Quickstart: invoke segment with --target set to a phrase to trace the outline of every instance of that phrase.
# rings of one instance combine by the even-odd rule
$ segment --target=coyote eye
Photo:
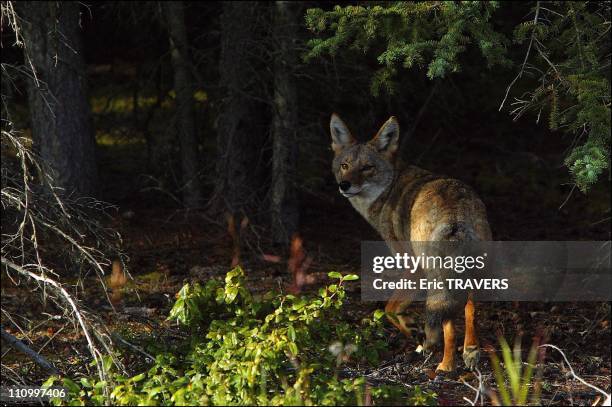
[[[344,170],[348,170],[348,164],[344,163],[341,164],[341,169]]]

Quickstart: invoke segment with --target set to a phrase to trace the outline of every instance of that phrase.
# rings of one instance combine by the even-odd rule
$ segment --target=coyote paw
[[[448,374],[455,371],[455,364],[451,362],[452,363],[446,363],[443,362],[439,363],[436,369],[436,373]]]
[[[424,353],[431,353],[440,350],[440,344],[437,338],[433,338],[429,337],[431,338],[426,338],[423,344],[418,346],[423,350]]]
[[[420,355],[425,358],[429,358],[432,354],[433,353],[431,349],[429,349],[422,345],[418,345],[416,349],[414,349],[414,351],[415,353]]]
[[[476,368],[479,361],[480,355],[479,346],[469,346],[464,348],[463,355],[463,359],[466,366],[469,370],[473,370]]]

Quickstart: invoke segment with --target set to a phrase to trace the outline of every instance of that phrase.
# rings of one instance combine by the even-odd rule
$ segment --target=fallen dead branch
[[[42,368],[49,373],[53,375],[59,375],[60,373],[58,369],[50,362],[45,358],[30,348],[22,342],[17,338],[9,333],[5,329],[3,325],[1,328],[1,335],[2,339],[10,346],[20,351],[25,354],[29,357],[38,365]]]
[[[482,376],[481,372],[477,369],[475,369],[476,373],[477,373],[476,377],[478,380],[478,386],[477,388],[469,384],[465,380],[461,379],[461,382],[466,386],[475,392],[474,400],[470,400],[468,397],[463,397],[463,400],[470,404],[472,406],[476,406],[480,398],[480,404],[484,406],[484,399],[483,395],[486,390],[483,383]]]
[[[143,350],[142,348],[131,343],[124,339],[119,335],[115,333],[113,333],[112,337],[116,340],[124,345],[129,348],[146,357],[150,362],[154,362],[155,358],[151,355]]]
[[[544,344],[539,346],[541,348],[551,348],[559,352],[567,365],[569,370],[572,377],[577,380],[581,383],[603,395],[604,399],[603,406],[611,406],[611,394],[607,393],[603,390],[589,383],[576,374],[565,354],[560,348],[554,345],[550,344]]]
[[[96,366],[101,380],[104,380],[105,376],[103,365],[100,360],[102,356],[99,350],[95,346],[91,337],[90,331],[86,323],[84,318],[72,297],[58,282],[50,278],[42,276],[28,270],[27,269],[16,264],[2,256],[1,260],[2,264],[23,275],[50,286],[54,288],[68,304],[76,317],[81,328],[86,338],[88,346],[92,356],[96,362]]]

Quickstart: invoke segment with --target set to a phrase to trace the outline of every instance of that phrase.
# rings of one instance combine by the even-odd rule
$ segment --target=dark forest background
[[[587,198],[580,193],[563,162],[577,144],[580,134],[550,131],[546,105],[513,121],[511,100],[499,111],[499,107],[521,64],[527,44],[513,46],[510,39],[504,43],[506,63],[491,66],[475,46],[468,46],[456,59],[457,71],[430,80],[426,63],[399,71],[374,90],[381,72],[375,56],[384,49],[385,41],[374,42],[366,55],[341,48],[332,56],[313,57],[311,40],[326,37],[306,27],[305,10],[316,8],[317,3],[273,4],[188,3],[175,5],[145,2],[132,4],[96,3],[84,8],[52,4],[48,10],[36,4],[23,3],[25,43],[31,38],[32,61],[43,81],[46,68],[57,84],[48,83],[50,94],[57,86],[59,110],[54,137],[41,137],[36,143],[36,134],[51,130],[49,96],[38,96],[25,79],[7,71],[2,85],[11,101],[13,127],[33,131],[34,146],[57,171],[56,179],[61,186],[108,202],[205,209],[244,213],[257,224],[267,227],[276,242],[286,242],[299,228],[300,213],[308,210],[308,200],[337,200],[348,216],[354,215],[336,195],[330,165],[328,122],[331,111],[339,113],[360,140],[370,138],[389,115],[398,116],[402,129],[402,157],[435,172],[456,175],[478,188],[495,219],[498,195],[521,197],[526,206],[507,212],[513,225],[536,210],[547,214],[536,217],[544,224],[558,224],[568,218],[558,209],[572,190],[569,204],[591,203],[588,223],[605,219],[610,208],[597,206],[598,196],[608,194],[609,169],[593,179],[600,181]],[[490,25],[508,40],[534,5],[511,2],[500,7]],[[528,72],[510,88],[510,97],[525,98],[538,82],[538,61],[533,61],[533,72]],[[497,239],[570,239],[572,231],[564,235],[526,236],[526,227],[507,232],[495,227]],[[51,66],[57,53],[72,59],[66,69],[80,69],[78,78]],[[20,47],[3,47],[3,61],[21,66],[23,56]],[[54,28],[65,23],[72,39],[41,30]],[[71,89],[70,80],[84,83],[81,89]],[[37,108],[26,109],[28,97],[31,105],[40,104]]]
[[[330,113],[337,112],[360,141],[370,139],[391,114],[398,118],[401,131],[401,157],[408,163],[457,178],[474,187],[486,205],[494,240],[610,240],[610,2],[479,2],[359,3],[291,2],[2,2],[2,234],[3,329],[20,337],[27,330],[32,344],[42,341],[29,330],[52,307],[65,308],[67,294],[88,309],[80,330],[95,329],[118,309],[150,309],[163,314],[183,282],[222,278],[232,265],[243,265],[249,286],[258,290],[280,286],[297,293],[322,284],[328,271],[357,272],[361,241],[380,238],[339,193],[331,171]],[[555,309],[557,314],[595,315],[588,347],[560,336],[571,352],[600,358],[585,369],[598,377],[609,373],[609,304],[575,305]],[[490,315],[507,315],[486,329],[492,344],[501,325],[504,333],[526,314],[525,327],[551,326],[549,307],[532,303],[533,309],[487,308]],[[30,302],[19,293],[15,276],[37,287],[42,299]],[[22,375],[36,382],[48,372],[35,363]],[[358,288],[349,291],[360,316],[372,311],[371,304],[357,306]],[[95,356],[105,339],[94,339],[81,345]],[[26,304],[32,308],[22,320],[18,316]],[[462,400],[456,393],[448,400]]]

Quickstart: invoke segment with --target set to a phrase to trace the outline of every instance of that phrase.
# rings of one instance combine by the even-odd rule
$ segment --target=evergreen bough
[[[517,119],[527,112],[535,112],[539,121],[543,113],[548,115],[548,127],[575,135],[565,162],[580,190],[586,192],[610,166],[610,2],[544,2],[526,3],[526,20],[516,22],[512,40],[497,29],[505,16],[500,9],[507,6],[500,2],[403,2],[365,3],[343,7],[337,6],[328,12],[317,8],[306,10],[306,25],[317,36],[309,41],[308,59],[336,54],[345,49],[375,55],[380,68],[374,73],[371,84],[371,93],[376,96],[383,90],[389,93],[395,93],[397,85],[395,81],[401,69],[420,68],[430,79],[441,78],[462,68],[460,57],[470,47],[476,47],[482,55],[488,66],[515,66],[518,75],[508,88],[508,93],[519,80],[529,81],[532,90],[517,96],[511,106],[511,114]],[[525,48],[520,61],[511,61],[507,53],[512,46]]]

